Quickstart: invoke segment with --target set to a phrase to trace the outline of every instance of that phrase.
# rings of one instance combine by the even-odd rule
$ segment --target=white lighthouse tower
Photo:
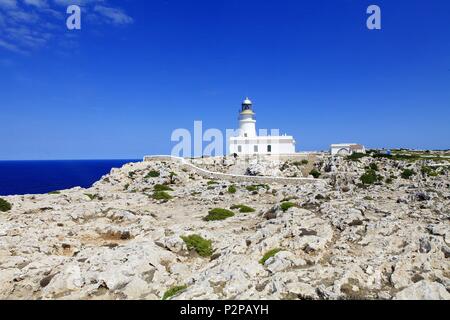
[[[230,137],[229,144],[229,153],[239,155],[272,155],[295,154],[295,141],[292,136],[284,135],[272,135],[258,136],[256,130],[256,123],[255,114],[252,108],[252,101],[247,97],[242,103],[242,107],[239,113],[239,128],[237,131],[237,135]]]
[[[257,136],[256,131],[256,125],[255,114],[252,109],[252,104],[251,100],[247,97],[243,102],[242,104],[242,108],[239,117],[239,136],[242,137],[255,137]]]

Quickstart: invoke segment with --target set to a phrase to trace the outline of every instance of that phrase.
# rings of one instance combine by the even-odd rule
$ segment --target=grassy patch
[[[145,177],[146,179],[151,178],[155,178],[160,176],[160,172],[155,170],[151,170]]]
[[[186,285],[182,285],[180,286],[176,286],[172,287],[165,292],[163,296],[162,300],[166,300],[178,294],[187,289],[187,287]]]
[[[321,174],[317,169],[312,169],[314,170],[311,170],[309,174],[313,176],[315,179],[319,178]]]
[[[236,187],[233,185],[232,185],[228,187],[228,192],[231,194],[235,194],[237,191]]]
[[[211,240],[207,240],[202,237],[198,235],[192,235],[188,236],[181,236],[182,240],[186,243],[188,250],[194,250],[202,257],[208,257],[212,255],[213,251],[212,246],[212,242]]]
[[[218,184],[218,182],[213,180],[209,180],[207,183],[208,186],[214,185]]]
[[[415,176],[415,171],[410,169],[404,169],[402,173],[401,172],[401,177],[404,179],[410,179],[414,174]]]
[[[234,215],[235,214],[231,211],[226,209],[219,208],[215,208],[215,209],[210,210],[207,216],[203,218],[203,220],[208,221],[213,221],[224,220],[230,217],[233,217]]]
[[[255,209],[245,205],[233,205],[231,208],[232,210],[239,209],[239,212],[242,213],[248,213],[255,212]]]
[[[10,210],[11,210],[12,206],[9,202],[5,200],[0,198],[0,211],[2,212],[6,212]]]
[[[155,191],[152,196],[153,199],[158,200],[169,200],[173,198],[171,195],[164,191]]]
[[[286,202],[282,202],[280,206],[281,210],[284,212],[285,212],[289,209],[296,206],[296,204],[288,201]]]
[[[279,252],[283,250],[280,248],[275,248],[277,249],[273,249],[265,253],[261,259],[259,261],[260,264],[264,265],[266,261],[270,258],[274,256]]]
[[[154,191],[156,192],[161,191],[173,191],[173,189],[166,185],[156,184],[154,187]]]

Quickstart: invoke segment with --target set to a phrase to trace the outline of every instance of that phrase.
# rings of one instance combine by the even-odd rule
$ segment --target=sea
[[[62,160],[40,161],[0,161],[0,196],[13,195],[36,194],[43,194],[55,191],[72,188],[77,186],[87,188],[100,179],[104,175],[109,173],[112,168],[120,168],[126,163],[142,161],[143,160],[132,159],[134,160]]]

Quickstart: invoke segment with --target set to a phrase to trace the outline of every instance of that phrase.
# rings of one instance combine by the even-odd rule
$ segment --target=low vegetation
[[[179,285],[181,286],[176,286],[172,287],[165,292],[163,296],[162,300],[166,300],[186,290],[187,288],[187,286],[185,285]]]
[[[59,191],[52,191],[47,193],[50,195],[57,195],[62,193]]]
[[[213,251],[212,245],[212,241],[211,240],[207,240],[202,237],[199,235],[193,234],[195,235],[183,236],[181,237],[187,246],[188,250],[193,250],[198,253],[201,257],[208,257],[212,255]]]
[[[169,175],[169,184],[175,184],[175,177],[178,175],[174,172],[170,172]]]
[[[245,205],[234,205],[230,208],[233,210],[239,209],[239,212],[242,213],[248,213],[255,212],[255,209]]]
[[[232,211],[225,209],[220,208],[216,208],[211,210],[210,210],[207,216],[202,219],[205,221],[213,221],[224,220],[226,219],[234,216],[234,214]]]
[[[166,185],[158,184],[157,183],[154,187],[154,191],[156,192],[161,191],[173,191],[173,189]]]
[[[208,186],[214,185],[218,184],[218,182],[214,180],[209,180],[207,183]]]
[[[350,155],[345,158],[352,161],[360,161],[358,160],[367,156],[367,154],[359,153],[354,153]]]
[[[167,200],[167,201],[173,198],[171,195],[164,191],[155,191],[152,196],[153,199],[158,200]]]
[[[426,166],[422,166],[421,171],[422,174],[425,175],[433,177],[435,177],[439,175],[438,172],[437,172],[430,167]]]
[[[12,206],[9,202],[1,198],[0,199],[0,211],[2,212],[6,212],[10,210],[11,210]]]
[[[312,169],[314,170],[311,170],[309,174],[311,175],[316,179],[320,177],[321,175],[321,173],[316,169]]]
[[[404,169],[402,173],[401,172],[401,177],[404,179],[410,179],[414,174],[415,176],[415,171],[411,169]]]
[[[246,191],[247,190],[251,192],[257,191],[262,188],[266,188],[264,189],[269,190],[270,188],[271,187],[265,184],[259,184],[257,185],[251,185],[246,187]]]
[[[91,201],[96,199],[99,197],[96,195],[86,193],[85,196],[87,196]]]
[[[366,171],[360,178],[361,181],[363,185],[371,185],[376,183],[382,181],[383,177],[377,174],[377,171],[376,171],[372,169],[366,169]]]
[[[281,210],[284,212],[285,212],[291,208],[294,207],[296,207],[296,204],[288,201],[284,202],[282,202],[280,206]]]
[[[266,261],[270,258],[274,256],[279,252],[283,250],[280,248],[276,248],[271,250],[270,250],[264,254],[262,258],[259,261],[260,264],[264,265]]]
[[[303,165],[307,165],[309,162],[308,160],[304,159],[305,160],[297,161],[293,162],[293,165],[299,167]]]
[[[160,172],[155,170],[151,170],[145,177],[146,179],[151,178],[155,178],[160,176]]]
[[[237,191],[236,187],[233,185],[232,185],[228,187],[228,192],[231,194],[235,194]]]

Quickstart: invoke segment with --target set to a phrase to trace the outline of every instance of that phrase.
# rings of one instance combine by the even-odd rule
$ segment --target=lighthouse
[[[247,97],[242,103],[242,107],[241,111],[239,115],[239,136],[244,137],[255,137],[257,136],[256,131],[256,125],[255,114],[252,109],[252,104],[251,100]]]
[[[242,102],[239,114],[239,128],[236,135],[230,138],[229,143],[229,154],[246,155],[287,155],[295,153],[295,141],[292,136],[284,135],[270,135],[258,136],[256,129],[256,123],[255,114],[252,101],[248,97]]]

